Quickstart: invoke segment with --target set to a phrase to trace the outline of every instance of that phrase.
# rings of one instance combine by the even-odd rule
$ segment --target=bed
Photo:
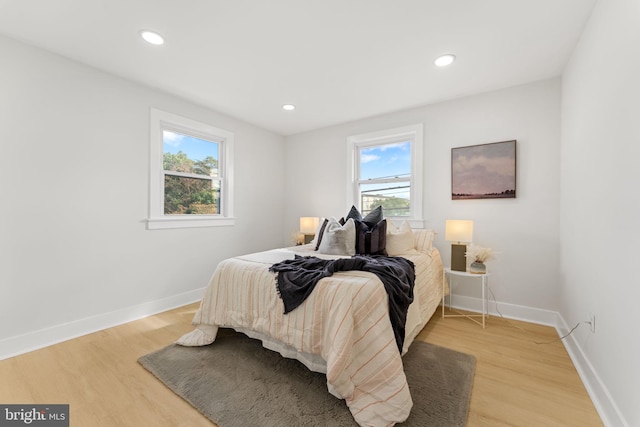
[[[319,281],[313,291],[301,306],[287,314],[283,314],[283,303],[276,290],[274,274],[268,270],[273,264],[299,256],[314,256],[325,259],[335,259],[342,256],[318,254],[313,243],[235,257],[222,261],[216,268],[193,320],[196,329],[177,340],[178,344],[190,346],[208,345],[214,341],[219,327],[232,328],[253,338],[260,339],[265,347],[278,352],[285,357],[297,359],[311,370],[326,374],[328,391],[337,397],[345,400],[356,422],[362,426],[389,426],[406,420],[413,404],[403,369],[402,360],[389,320],[388,296],[377,276],[369,272],[359,271],[340,272]],[[404,250],[401,256],[414,262],[416,276],[413,301],[408,309],[402,354],[406,353],[412,342],[433,314],[442,298],[442,263],[438,250],[432,247],[433,232],[429,230],[409,230],[414,246]]]

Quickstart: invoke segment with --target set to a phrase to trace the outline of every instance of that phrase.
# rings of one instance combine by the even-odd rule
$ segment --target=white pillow
[[[342,255],[355,255],[356,228],[353,219],[349,219],[343,226],[334,218],[330,218],[323,233],[318,252],[323,254]]]
[[[387,255],[394,256],[405,254],[414,251],[414,236],[410,224],[405,220],[398,228],[390,221],[387,222],[386,246]]]
[[[427,252],[431,251],[433,247],[433,240],[436,233],[431,229],[415,229],[414,232],[415,247],[418,251]]]
[[[318,244],[317,244],[320,234],[321,231],[323,231],[322,229],[324,222],[328,218],[322,217],[319,220],[318,227],[316,228],[314,236],[310,243],[310,244],[314,245],[314,249],[317,249]]]

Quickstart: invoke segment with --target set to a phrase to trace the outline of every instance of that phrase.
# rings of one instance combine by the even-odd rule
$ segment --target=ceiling
[[[0,33],[128,79],[148,85],[283,135],[289,135],[340,123],[561,75],[596,0],[181,0],[0,0]],[[163,46],[149,45],[138,36],[141,29],[156,30],[167,39]],[[454,53],[458,58],[450,67],[437,68],[432,61],[442,53]],[[298,107],[289,113],[280,107],[289,102]]]

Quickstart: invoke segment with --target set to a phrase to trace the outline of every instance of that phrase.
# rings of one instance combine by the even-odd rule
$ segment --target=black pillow
[[[377,255],[387,255],[386,248],[386,239],[387,223],[385,219],[370,227],[365,221],[355,220],[356,230],[356,254]]]
[[[346,217],[346,219],[353,218],[355,222],[356,221],[362,221],[363,219],[361,214],[357,208],[353,205],[352,206]]]
[[[383,213],[382,206],[378,206],[370,212],[363,218],[359,210],[354,206],[352,207],[347,215],[346,220],[352,218],[356,221],[361,221],[366,223],[370,227],[372,227],[378,223],[383,220]]]

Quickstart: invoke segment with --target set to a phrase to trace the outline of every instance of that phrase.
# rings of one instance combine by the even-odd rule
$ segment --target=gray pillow
[[[318,250],[319,253],[337,255],[348,255],[350,256],[355,254],[355,238],[356,240],[355,225],[353,219],[349,219],[343,226],[334,218],[330,218],[327,223]]]
[[[370,227],[374,226],[383,220],[384,216],[382,206],[378,206],[370,212],[363,218],[359,210],[353,205],[347,215],[347,219],[351,218],[355,220],[363,221],[365,223]]]

